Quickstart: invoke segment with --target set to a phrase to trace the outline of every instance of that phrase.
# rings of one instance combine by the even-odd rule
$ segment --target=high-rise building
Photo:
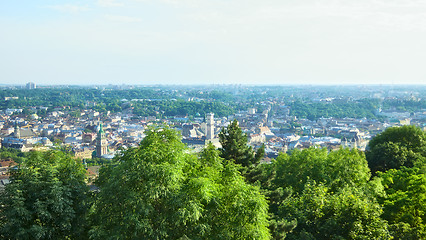
[[[206,126],[207,124],[206,139],[209,140],[210,140],[214,138],[214,114],[212,113],[208,113],[206,116]]]
[[[26,85],[26,89],[36,89],[36,84],[32,82],[28,82]]]
[[[97,136],[96,143],[96,153],[97,157],[101,157],[103,155],[107,154],[107,142],[105,132],[103,131],[103,127],[101,123],[100,126]]]

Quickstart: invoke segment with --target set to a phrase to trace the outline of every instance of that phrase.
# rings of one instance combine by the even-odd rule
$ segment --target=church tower
[[[17,123],[15,123],[14,133],[14,137],[18,139],[22,138],[21,137],[20,133],[20,129]]]
[[[107,142],[105,132],[103,131],[103,127],[101,123],[99,131],[97,135],[96,144],[96,153],[97,157],[101,157],[102,155],[107,154]]]
[[[214,114],[212,113],[208,113],[206,117],[207,132],[206,133],[206,140],[210,140],[214,138]]]

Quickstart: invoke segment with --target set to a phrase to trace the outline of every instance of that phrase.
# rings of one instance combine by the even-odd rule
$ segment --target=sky
[[[82,1],[50,0],[0,0],[0,84],[24,84],[31,81],[39,85],[61,84],[80,85],[96,84],[139,85],[162,84],[243,84],[270,85],[319,84],[323,85],[362,84],[426,84],[426,1],[422,0],[170,0],[86,0]]]

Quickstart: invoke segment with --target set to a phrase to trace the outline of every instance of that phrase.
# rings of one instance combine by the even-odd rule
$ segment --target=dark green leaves
[[[426,238],[426,175],[417,168],[413,168],[409,169],[404,167],[398,170],[394,169],[389,170],[385,173],[380,173],[381,180],[385,188],[386,195],[380,198],[379,199],[384,208],[383,218],[389,222],[393,235],[401,239],[422,239]]]
[[[67,155],[61,152],[53,152],[35,153],[30,156],[28,160],[23,162],[18,169],[11,172],[11,183],[7,186],[4,194],[1,198],[1,210],[4,215],[4,223],[1,229],[6,239],[64,239],[68,238],[79,239],[84,239],[86,228],[85,217],[87,209],[87,188],[85,182],[85,171],[81,163]]]
[[[401,127],[394,127],[386,129],[386,130],[372,139],[368,144],[369,149],[366,153],[369,166],[373,173],[380,171],[384,172],[390,169],[398,169],[403,166],[408,167],[412,167],[416,165],[423,165],[426,160],[426,133],[416,126],[403,126]]]
[[[250,170],[247,168],[253,167],[259,163],[264,154],[264,145],[255,153],[251,147],[247,145],[248,141],[246,134],[244,134],[238,124],[237,120],[233,120],[227,128],[223,128],[219,134],[219,139],[222,146],[220,149],[220,156],[225,159],[240,165],[244,168],[246,168],[245,171]]]

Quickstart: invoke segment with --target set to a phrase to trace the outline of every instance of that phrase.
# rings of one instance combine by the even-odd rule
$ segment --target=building
[[[254,108],[249,108],[247,112],[248,112],[248,114],[252,115],[256,114],[256,109]]]
[[[33,149],[33,145],[40,139],[37,139],[35,134],[32,130],[28,129],[22,129],[17,125],[19,124],[15,123],[14,132],[12,133],[8,136],[4,138],[3,137],[2,144],[1,142],[2,147],[18,149],[24,152],[26,152],[32,149]]]
[[[208,113],[206,117],[207,130],[206,133],[206,140],[210,140],[214,138],[214,114],[212,113]]]
[[[7,101],[12,100],[16,100],[20,98],[18,97],[14,97],[16,96],[12,97],[4,97],[4,100]]]
[[[205,134],[202,132],[201,125],[197,123],[191,123],[189,124],[183,124],[182,127],[182,136],[186,138],[200,138],[204,136]]]
[[[32,82],[28,82],[26,85],[26,89],[36,89],[36,84]]]
[[[96,140],[96,133],[84,133],[82,137],[82,138],[83,143],[87,143],[91,144],[95,142],[94,141]]]
[[[15,122],[14,136],[15,138],[20,139],[21,137],[20,132],[21,132],[19,127]]]
[[[105,132],[104,133],[102,124],[100,124],[100,128],[97,136],[96,143],[96,156],[100,158],[103,155],[107,154],[107,142]]]
[[[93,148],[76,148],[72,150],[74,157],[82,159],[92,159],[92,156]]]
[[[7,175],[9,170],[9,168],[13,167],[17,165],[19,165],[11,159],[3,159],[5,160],[0,160],[0,176]]]

